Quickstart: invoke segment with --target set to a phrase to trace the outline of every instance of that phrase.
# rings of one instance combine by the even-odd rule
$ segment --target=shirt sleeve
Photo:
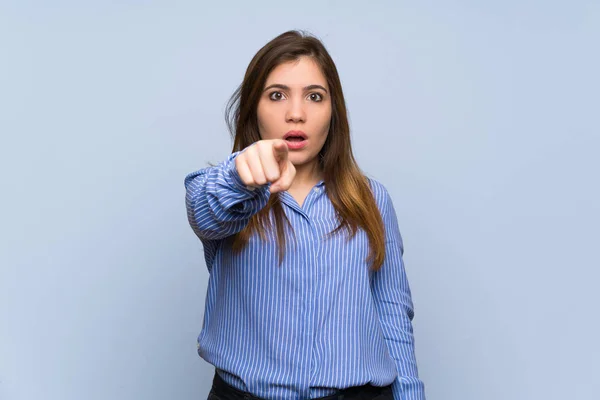
[[[246,187],[238,174],[234,159],[244,150],[230,154],[226,160],[215,166],[204,168],[187,175],[184,180],[186,195],[185,199],[188,219],[190,225],[197,236],[203,241],[221,239],[237,233],[246,227],[251,217],[260,211],[267,204],[270,194],[270,183],[254,188]]]
[[[385,260],[381,268],[373,274],[371,283],[374,300],[390,355],[396,362],[398,373],[398,377],[392,385],[394,400],[425,400],[424,384],[419,378],[416,360],[412,322],[414,311],[409,284],[403,262],[403,242],[399,229],[395,210],[389,194],[385,192],[386,197],[384,201],[382,213],[386,232],[386,253]]]

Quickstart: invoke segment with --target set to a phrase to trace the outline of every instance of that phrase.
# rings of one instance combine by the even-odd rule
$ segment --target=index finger
[[[284,140],[279,139],[275,139],[273,143],[273,153],[277,161],[283,161],[287,159],[288,152],[289,150],[287,144]]]

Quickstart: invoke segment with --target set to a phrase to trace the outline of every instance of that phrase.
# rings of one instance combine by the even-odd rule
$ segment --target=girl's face
[[[301,57],[299,60],[281,64],[274,69],[268,76],[259,101],[257,112],[259,130],[262,140],[275,139],[286,139],[286,134],[295,131],[292,135],[304,135],[304,142],[298,138],[291,138],[287,140],[289,151],[288,156],[290,161],[296,166],[317,162],[317,157],[326,140],[329,130],[332,112],[331,99],[327,82],[318,65],[310,57]]]

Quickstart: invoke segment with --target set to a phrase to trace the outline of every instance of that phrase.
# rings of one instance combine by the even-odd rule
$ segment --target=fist
[[[256,187],[271,183],[270,189],[270,193],[276,193],[282,191],[288,190],[294,179],[296,172],[295,168],[288,158],[288,147],[285,141],[281,139],[274,139],[270,140],[261,140],[256,142],[249,146],[241,153],[236,157],[235,162],[236,168],[239,175],[246,186]]]

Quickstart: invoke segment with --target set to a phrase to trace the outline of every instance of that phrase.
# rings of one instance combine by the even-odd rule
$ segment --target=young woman
[[[233,152],[223,162],[189,174],[185,179],[187,211],[190,225],[203,244],[206,264],[210,274],[203,326],[198,339],[198,355],[216,367],[209,399],[368,399],[425,400],[423,382],[418,378],[412,326],[413,306],[402,257],[403,245],[392,200],[383,184],[362,174],[353,156],[344,98],[336,66],[320,40],[301,32],[291,31],[279,35],[259,50],[248,66],[243,82],[230,101],[227,114],[234,140]]]

